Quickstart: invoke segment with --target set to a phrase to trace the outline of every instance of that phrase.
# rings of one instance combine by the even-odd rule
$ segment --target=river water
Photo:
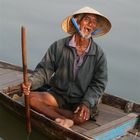
[[[140,0],[110,0],[106,1],[102,0],[69,0],[71,1],[59,0],[59,3],[55,0],[23,0],[0,0],[0,60],[19,65],[22,65],[21,62],[20,28],[23,24],[27,29],[27,37],[28,65],[30,69],[34,69],[37,64],[41,59],[45,53],[50,44],[56,40],[64,37],[68,35],[61,30],[61,22],[66,16],[70,14],[74,11],[79,9],[85,6],[89,6],[96,9],[105,15],[110,19],[112,24],[112,28],[110,32],[104,36],[100,37],[95,40],[103,49],[107,56],[108,62],[109,80],[108,85],[106,91],[111,94],[115,95],[140,103],[140,47],[140,4]],[[0,106],[0,140],[22,140],[27,138],[24,124]],[[37,132],[33,131],[32,135],[29,140],[45,140],[45,137],[41,135]]]

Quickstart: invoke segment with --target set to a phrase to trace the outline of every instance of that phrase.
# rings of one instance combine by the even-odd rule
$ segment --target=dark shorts
[[[74,111],[79,104],[80,103],[70,103],[65,99],[67,98],[65,98],[61,95],[51,91],[47,91],[52,95],[53,95],[53,96],[56,100],[58,104],[59,108],[67,109],[73,111]],[[70,100],[70,99],[69,98],[69,100]]]
[[[61,94],[56,93],[52,90],[44,88],[46,89],[43,89],[41,87],[41,90],[36,90],[42,92],[46,91],[50,93],[56,100],[58,104],[59,108],[66,109],[73,111],[75,110],[78,105],[79,105],[80,101],[79,102],[75,102],[71,103],[68,101],[71,101],[71,98],[66,97],[61,95]],[[96,107],[90,108],[90,117],[92,120],[96,120],[94,119],[96,115],[98,115],[99,112],[97,108],[97,105],[94,106]]]
[[[59,108],[67,109],[73,111],[74,111],[79,104],[80,103],[68,103],[67,101],[63,96],[56,93],[50,91],[49,93],[52,95],[53,95],[53,98],[54,96],[59,106]],[[96,105],[92,108],[90,108],[90,119],[94,120],[95,121],[96,121],[95,116],[98,115],[99,112],[97,108],[97,105]]]

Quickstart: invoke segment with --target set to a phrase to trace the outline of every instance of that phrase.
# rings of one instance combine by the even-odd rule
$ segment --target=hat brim
[[[103,35],[107,33],[111,28],[111,23],[107,18],[97,11],[93,9],[88,7],[85,7],[75,12],[71,15],[65,18],[62,22],[61,26],[64,32],[66,32],[70,34],[74,34],[76,31],[75,27],[74,26],[71,21],[71,18],[76,15],[81,14],[92,14],[97,16],[98,20],[97,27],[95,27],[101,31],[97,32],[94,36],[93,34],[92,37],[95,38]]]

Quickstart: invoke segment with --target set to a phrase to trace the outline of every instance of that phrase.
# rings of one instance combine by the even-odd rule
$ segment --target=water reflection
[[[33,129],[31,134],[30,137],[28,135],[25,128],[25,123],[19,118],[18,118],[10,112],[7,112],[5,108],[0,107],[0,121],[1,119],[0,124],[0,140],[46,140],[46,137],[45,136],[40,134],[40,133]]]
[[[2,139],[0,136],[0,140],[3,140],[5,139]]]

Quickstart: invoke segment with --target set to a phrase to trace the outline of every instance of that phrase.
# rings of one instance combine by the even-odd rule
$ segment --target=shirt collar
[[[69,46],[73,47],[71,48],[76,48],[75,36],[74,34],[69,42]],[[87,54],[89,50],[91,45],[91,38],[88,46],[85,51]]]
[[[95,55],[97,50],[97,45],[94,41],[92,37],[91,39],[91,46],[88,53],[86,54],[89,55]],[[72,48],[71,44],[70,46],[69,43],[73,36],[70,36],[66,38],[65,42],[65,46],[68,47]]]

